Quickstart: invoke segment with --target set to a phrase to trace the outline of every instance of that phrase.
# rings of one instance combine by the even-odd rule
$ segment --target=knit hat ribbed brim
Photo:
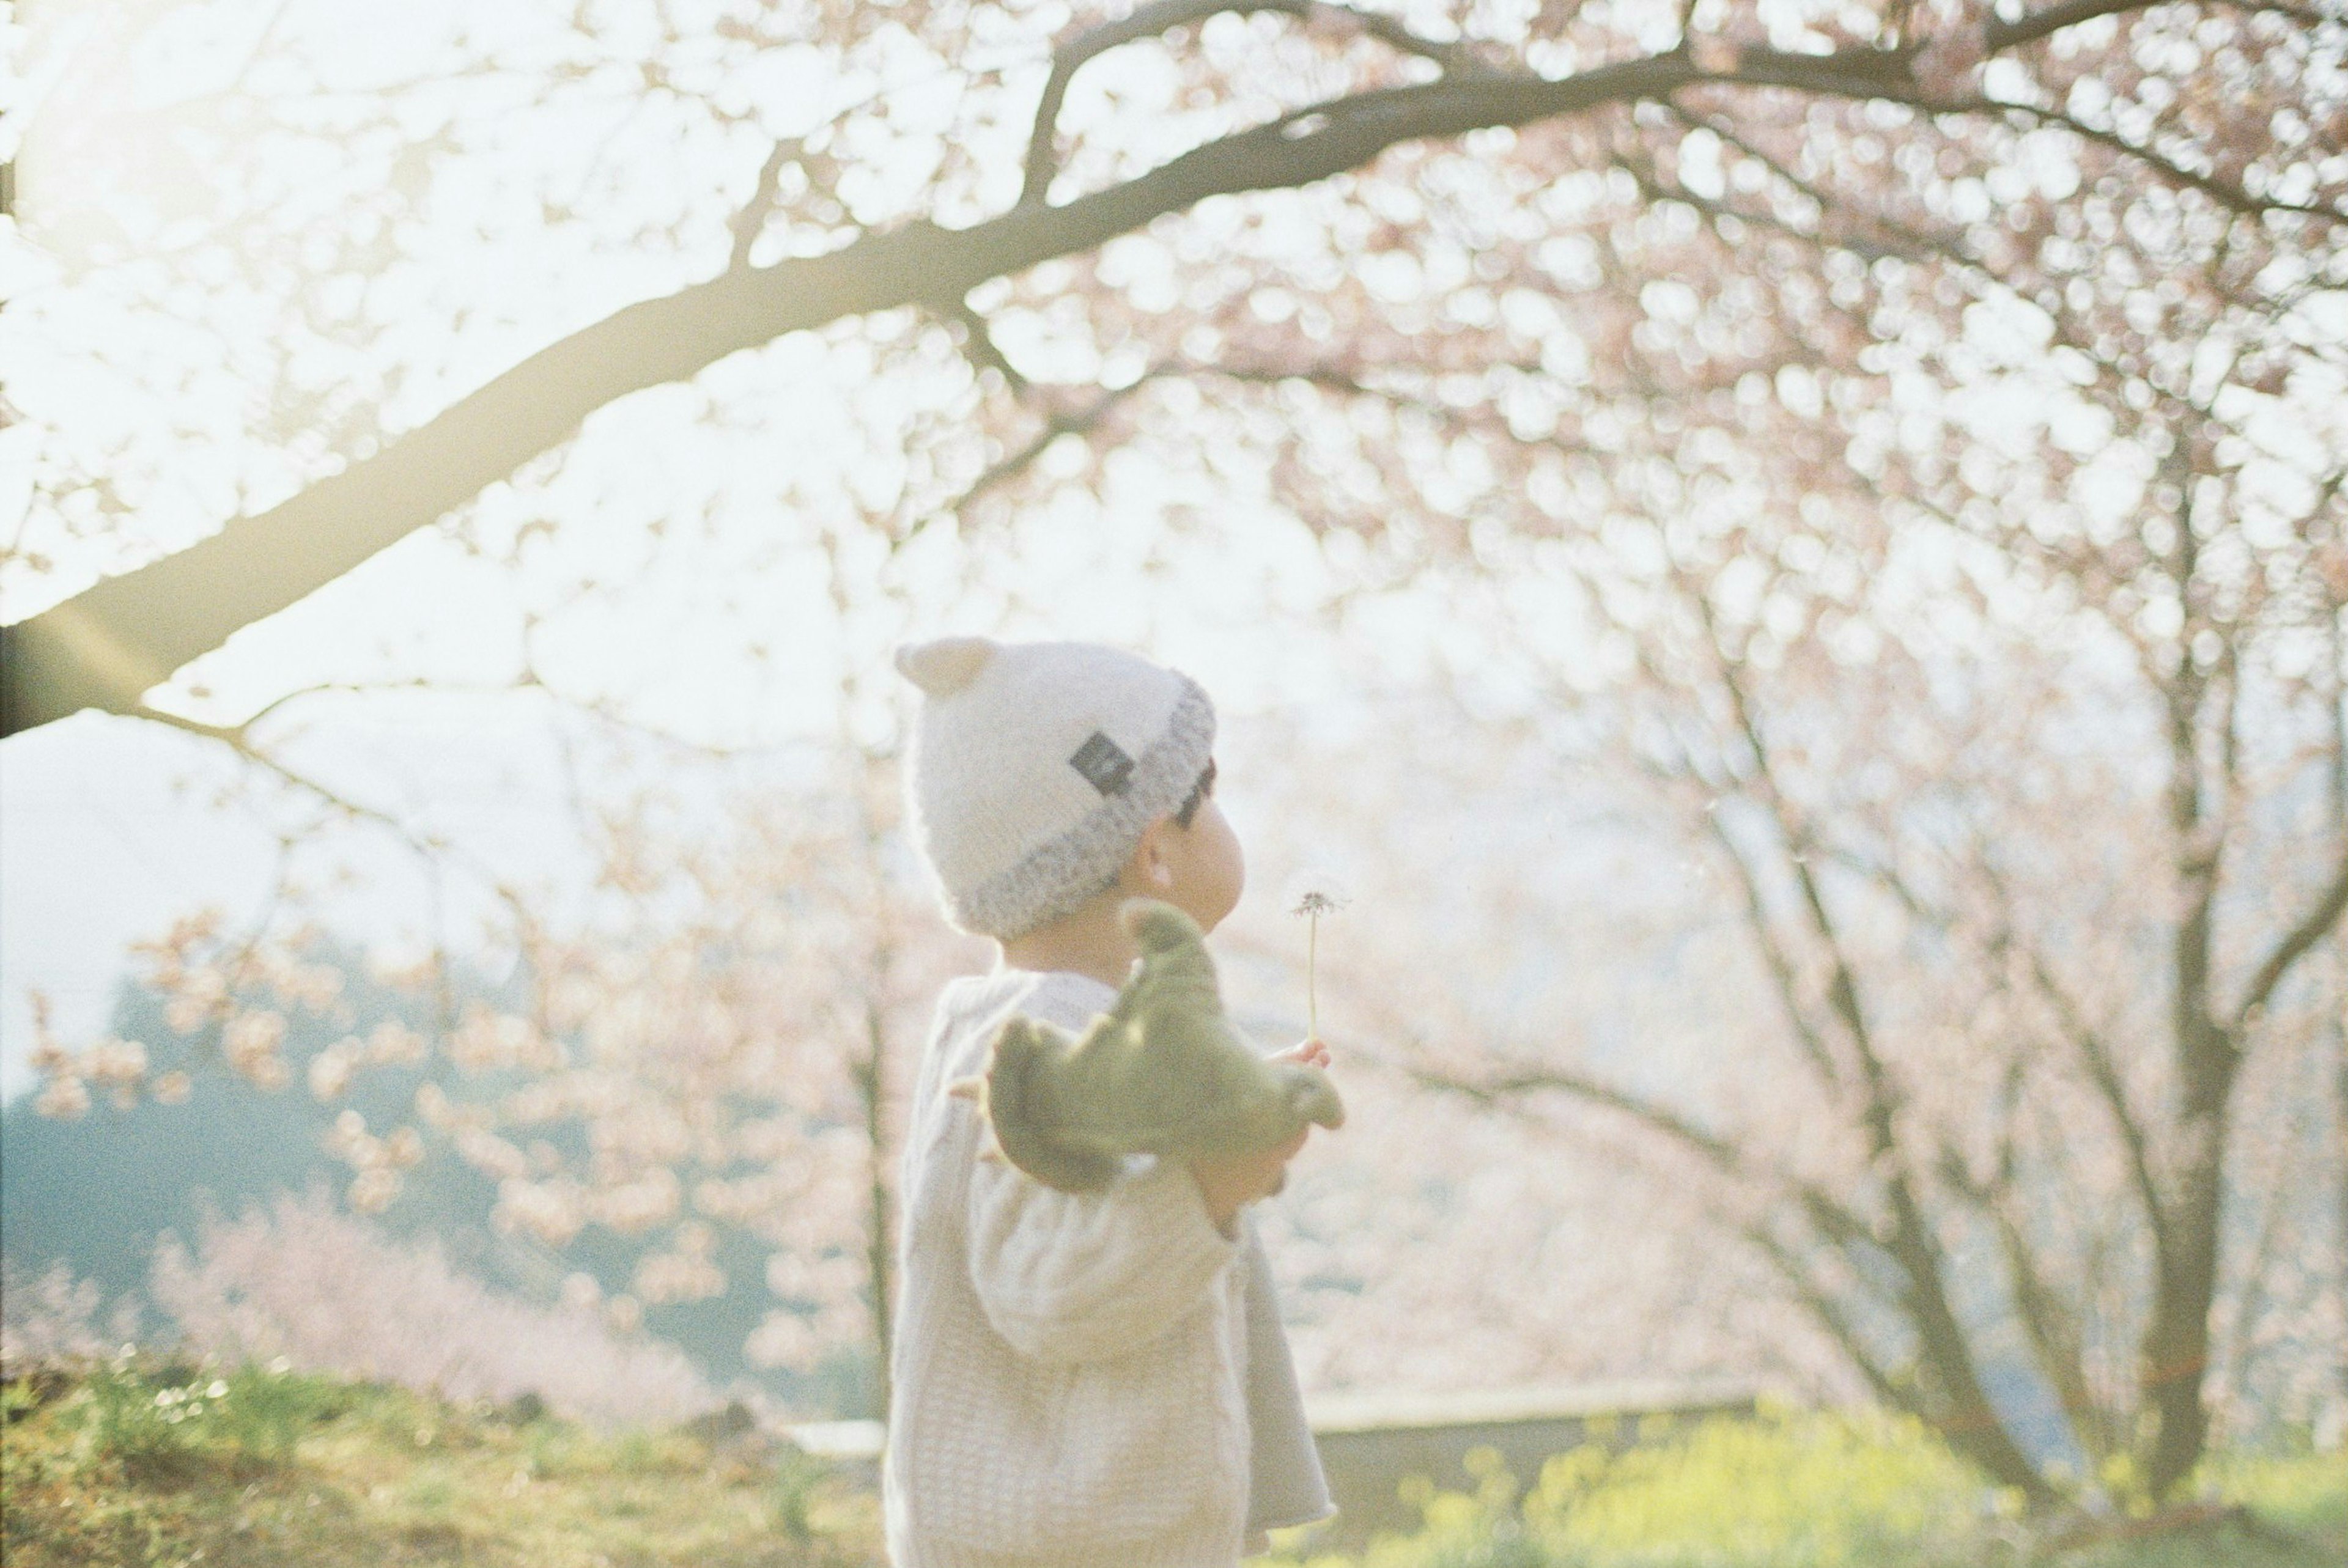
[[[953,638],[899,649],[895,666],[924,693],[908,762],[907,788],[917,840],[935,875],[949,917],[961,929],[1006,940],[1071,913],[1112,884],[1151,821],[1177,811],[1196,786],[1212,753],[1216,716],[1207,694],[1188,677],[1113,647],[1069,642],[1000,644],[980,638]]]

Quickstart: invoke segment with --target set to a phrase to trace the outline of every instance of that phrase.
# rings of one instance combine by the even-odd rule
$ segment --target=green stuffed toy
[[[1135,898],[1123,906],[1119,917],[1141,950],[1140,963],[1109,1012],[1097,1019],[1080,1040],[1038,1020],[1014,1015],[994,1040],[983,1084],[972,1086],[987,1112],[1003,1154],[1021,1171],[1055,1188],[1074,1193],[1099,1192],[1117,1177],[1128,1154],[1143,1153],[1176,1159],[1234,1156],[1277,1147],[1310,1123],[1336,1128],[1344,1120],[1342,1102],[1325,1073],[1314,1067],[1262,1059],[1233,1029],[1224,1014],[1213,964],[1196,922],[1170,904]]]

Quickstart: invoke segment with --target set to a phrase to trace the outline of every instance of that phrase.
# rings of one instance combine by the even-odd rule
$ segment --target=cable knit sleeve
[[[1188,1167],[1170,1162],[1124,1178],[1099,1194],[1068,1194],[1053,1189],[997,1161],[981,1160],[973,1168],[969,1190],[969,1264],[979,1301],[994,1329],[1020,1354],[1038,1361],[1067,1363],[1108,1359],[1155,1340],[1205,1303],[1210,1288],[1237,1255],[1241,1243],[1217,1230]]]

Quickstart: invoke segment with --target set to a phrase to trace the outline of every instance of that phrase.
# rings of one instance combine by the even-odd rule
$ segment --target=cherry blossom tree
[[[2342,765],[2342,203],[2348,166],[2312,127],[2341,112],[2335,23],[2177,10],[2057,43],[2024,71],[1943,55],[1929,69],[2010,108],[1986,119],[1781,102],[1782,118],[1702,93],[1555,134],[1609,173],[1521,198],[1544,212],[1462,198],[1439,290],[1417,232],[1388,230],[1393,282],[1369,261],[1334,289],[1257,290],[1233,316],[1254,363],[1220,398],[1232,432],[1259,431],[1289,500],[1391,580],[1451,574],[1562,708],[1603,704],[1618,754],[1637,759],[1723,870],[1776,1007],[1796,1098],[1775,1093],[1735,1118],[1666,1102],[1536,1050],[1428,1074],[1497,1103],[1564,1095],[1622,1116],[1712,1173],[1727,1215],[1886,1399],[1922,1414],[1995,1478],[2043,1501],[2058,1490],[1989,1396],[1984,1348],[2018,1341],[2105,1480],[2163,1496],[2188,1475],[2206,1443],[2220,1294],[2254,1300],[2273,1239],[2238,1248],[2248,1214],[2310,1215],[2272,1185],[2271,1150],[2231,1142],[2247,1103],[2306,1077],[2341,998],[2336,941],[2348,899],[2348,840],[2319,786]],[[2198,99],[2174,74],[2184,59],[2217,65],[2227,88]],[[2208,156],[2139,153],[2209,134]]]
[[[769,644],[780,590],[735,616],[744,583],[781,583],[817,534],[833,588],[889,573],[942,584],[1075,498],[1176,491],[1165,532],[1203,549],[1234,497],[1276,505],[1312,531],[1361,651],[1395,600],[1433,606],[1532,756],[1633,771],[1651,856],[1711,866],[1704,907],[1736,924],[1684,1039],[1718,1045],[1686,1100],[1576,1050],[1594,1028],[1535,988],[1514,1014],[1395,984],[1434,921],[1394,917],[1345,1004],[1365,1032],[1425,1049],[1393,1064],[1697,1191],[1846,1368],[2033,1499],[2062,1490],[1992,1399],[1984,1364],[2025,1359],[2113,1483],[2170,1492],[2200,1454],[2230,1348],[2312,1293],[2280,1267],[2306,1225],[2283,1162],[2232,1130],[2281,1126],[2336,1014],[2348,841],[2312,781],[2341,774],[2343,76],[2338,8],[2278,4],[1403,5],[1156,4],[1119,14],[1008,5],[591,10],[552,32],[470,35],[448,69],[337,94],[304,38],[263,37],[237,91],[184,111],[216,134],[227,219],[123,237],[15,317],[20,345],[90,343],[92,301],[174,322],[173,344],[114,372],[126,404],[202,407],[105,444],[31,382],[10,389],[38,482],[3,585],[46,606],[5,630],[9,731],[91,705],[187,729],[394,833],[413,824],[304,764],[292,733],[351,693],[331,681],[205,719],[195,660],[419,529],[524,585],[514,682],[632,726],[665,716],[577,656],[622,599],[662,604],[666,637],[736,638],[752,693],[837,683]],[[885,702],[865,688],[837,704],[819,813],[746,822],[732,844],[629,812],[606,837],[600,925],[504,900],[533,1006],[448,1020],[439,1049],[531,1078],[507,1103],[419,1107],[422,1125],[510,1184],[509,1216],[552,1238],[599,1224],[673,1236],[641,1295],[705,1290],[722,1224],[777,1247],[778,1357],[879,1330],[886,1291],[886,1087],[932,960],[891,845]],[[159,961],[255,1082],[292,1078],[252,986],[301,986],[302,960],[196,932]],[[501,137],[585,120],[607,133],[477,198]],[[129,1048],[49,1061],[58,1110],[143,1081]],[[911,611],[860,587],[829,607],[863,669]],[[359,1126],[344,1144],[372,1202],[417,1145]],[[562,1119],[594,1130],[583,1167],[535,1151],[529,1128]],[[530,246],[564,263],[486,281],[477,259]],[[350,187],[290,201],[288,170],[325,165]],[[301,1071],[328,1093],[373,1041]],[[716,582],[663,600],[664,560]],[[224,264],[231,247],[278,259],[271,278]],[[1370,1364],[1332,1333],[1325,1365]]]
[[[2199,25],[2202,7],[2081,0],[2005,12],[1833,5],[1419,5],[1391,13],[1311,3],[1156,0],[1118,16],[1066,20],[1059,6],[642,8],[581,11],[568,36],[511,36],[484,26],[426,76],[335,106],[308,39],[263,28],[227,91],[189,111],[207,138],[273,118],[281,158],[218,171],[235,217],[176,258],[199,276],[234,242],[279,242],[314,279],[295,288],[320,362],[385,331],[365,280],[396,271],[404,205],[427,193],[437,155],[480,137],[530,84],[551,122],[618,101],[691,160],[624,241],[657,236],[674,284],[551,341],[489,377],[442,372],[420,417],[308,421],[226,481],[278,499],[6,628],[7,733],[90,706],[128,712],[171,672],[556,448],[598,407],[798,331],[915,307],[957,335],[1001,393],[1029,390],[973,297],[1000,281],[1059,292],[1058,258],[1096,277],[1102,246],[1167,218],[1128,296],[1165,294],[1164,255],[1210,243],[1233,216],[1259,237],[1306,230],[1300,265],[1416,225],[1483,182],[1482,227],[1543,186],[1570,205],[1592,176],[1665,180],[1709,167],[1746,131],[1812,119],[1875,149],[1878,176],[1930,184],[1865,126],[1929,125],[1976,141],[2054,128],[2240,215],[2330,220],[2321,190],[2281,175],[2265,143],[2324,146],[2331,104],[2263,123],[2212,111],[2192,92],[2126,109],[2136,40]],[[40,445],[46,475],[7,562],[21,581],[81,538],[120,530],[126,475],[61,436]],[[2319,71],[2324,15],[2280,1],[2211,10],[2237,41],[2152,73],[2227,90],[2234,54]],[[1091,425],[1155,366],[1118,353],[1071,405],[1038,399],[1044,438]],[[315,208],[283,200],[288,171],[334,146],[355,178],[382,169],[385,187]],[[611,182],[603,148],[537,197],[544,230],[559,229]],[[877,84],[867,99],[812,119],[763,87],[773,77]],[[1150,112],[1080,100],[1114,54],[1148,58],[1135,87]],[[925,518],[990,482],[983,456],[915,501]],[[36,137],[24,179],[26,212],[45,211]],[[378,354],[372,378],[387,392],[412,366]],[[932,76],[921,92],[887,90],[911,68]],[[1174,292],[1232,298],[1229,282]],[[509,202],[492,221],[510,235],[519,219]],[[46,317],[64,343],[80,327]]]

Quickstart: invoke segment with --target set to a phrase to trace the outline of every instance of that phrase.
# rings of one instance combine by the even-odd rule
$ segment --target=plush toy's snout
[[[1314,1074],[1313,1078],[1298,1077],[1290,1081],[1288,1091],[1292,1113],[1300,1125],[1310,1122],[1334,1130],[1344,1125],[1344,1112],[1342,1102],[1334,1087],[1317,1069],[1304,1068],[1302,1071]]]

